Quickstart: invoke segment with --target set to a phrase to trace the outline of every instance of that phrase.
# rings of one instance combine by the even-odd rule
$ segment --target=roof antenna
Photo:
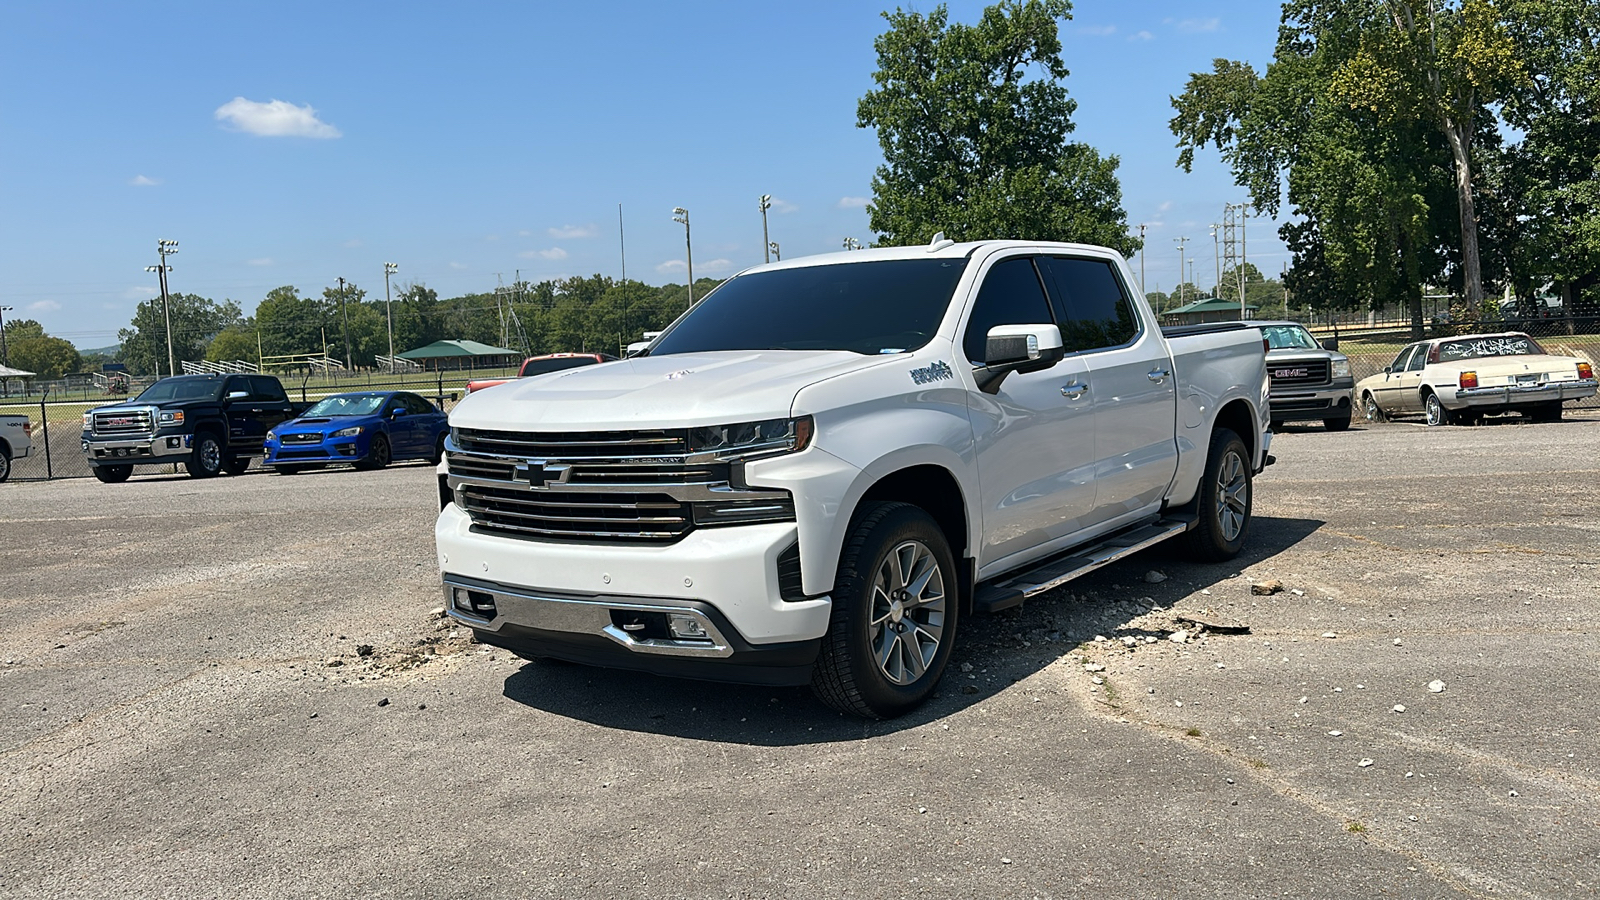
[[[955,242],[946,238],[945,233],[941,231],[934,235],[928,246],[928,252],[934,252],[949,246],[953,246]]]

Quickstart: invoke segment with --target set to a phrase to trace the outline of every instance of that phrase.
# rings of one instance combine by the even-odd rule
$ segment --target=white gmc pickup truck
[[[466,397],[452,412],[435,538],[449,614],[486,642],[519,654],[713,680],[812,686],[821,700],[867,718],[898,716],[924,701],[939,680],[967,614],[1006,608],[1159,541],[1180,537],[1193,557],[1220,561],[1238,553],[1249,531],[1253,477],[1269,460],[1268,385],[1260,330],[1234,322],[1164,337],[1117,252],[1086,245],[998,241],[956,244],[939,237],[930,246],[837,253],[755,267],[725,281],[632,358],[527,379]]]

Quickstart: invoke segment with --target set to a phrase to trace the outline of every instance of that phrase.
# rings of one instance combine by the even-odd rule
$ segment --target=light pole
[[[770,252],[771,248],[771,242],[769,238],[767,212],[771,206],[771,195],[764,194],[759,197],[758,205],[762,214],[763,224],[763,239],[766,256],[764,262],[771,262]]]
[[[694,281],[692,271],[692,248],[689,213],[684,207],[674,207],[673,212],[673,221],[683,224],[685,231],[687,268],[688,272],[688,284],[689,306],[693,305],[695,301],[694,294]]]
[[[1216,273],[1216,277],[1214,293],[1217,297],[1220,297],[1221,278],[1220,277],[1220,260],[1219,225],[1213,223],[1210,227],[1210,233],[1214,240],[1214,249]]]
[[[772,255],[777,261],[781,261],[780,244],[774,241],[768,241],[768,248]]]
[[[862,249],[862,245],[858,240],[853,237],[844,237],[842,244],[844,250],[849,251]]]
[[[1148,289],[1145,274],[1145,260],[1146,254],[1145,247],[1146,223],[1140,223],[1139,225],[1140,251],[1139,249],[1141,269],[1140,277],[1141,285],[1141,295],[1148,297]]]
[[[1195,260],[1191,257],[1188,261],[1189,271],[1189,284],[1197,286],[1194,281],[1194,270]]]
[[[390,292],[390,276],[398,271],[398,265],[387,261],[384,265],[385,282],[386,316],[388,323],[389,365],[390,372],[393,373],[395,367],[394,358],[394,344],[392,314],[392,306]]]
[[[171,271],[171,267],[166,263],[166,257],[177,253],[178,240],[158,239],[158,252],[161,263],[157,266],[146,266],[145,271],[158,273],[163,305],[167,346],[169,358],[169,375],[175,375],[175,360],[170,319],[170,308],[166,273]]]
[[[346,349],[346,370],[349,371],[353,369],[349,338],[348,317],[346,302],[345,280],[339,276],[339,293],[342,322],[343,341]]]
[[[1190,238],[1186,236],[1173,239],[1177,243],[1180,256],[1179,287],[1179,304],[1183,306],[1184,298],[1184,283],[1183,285],[1184,272],[1185,244]]]
[[[6,344],[4,328],[4,312],[13,311],[13,308],[8,306],[0,306],[0,365],[9,365],[8,356],[8,352]]]

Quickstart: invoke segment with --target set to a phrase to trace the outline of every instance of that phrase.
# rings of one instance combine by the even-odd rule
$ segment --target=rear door
[[[1040,555],[1048,550],[1047,544],[1081,529],[1094,504],[1094,417],[1084,361],[1071,358],[1039,372],[1008,374],[995,394],[970,393],[969,412],[974,432],[983,518],[980,571],[1017,554]],[[994,261],[983,275],[965,327],[961,349],[971,367],[983,365],[988,329],[1003,324],[1052,324],[1055,320],[1031,255],[1019,255]]]
[[[1087,365],[1095,426],[1094,510],[1089,520],[1093,525],[1160,504],[1175,475],[1178,463],[1176,439],[1176,388],[1169,352],[1156,329],[1139,320],[1137,310],[1114,262],[1102,258],[1062,256],[1042,258],[1053,303],[1062,322],[1065,350]]]

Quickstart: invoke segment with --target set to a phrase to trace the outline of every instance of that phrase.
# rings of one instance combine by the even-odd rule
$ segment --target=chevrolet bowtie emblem
[[[531,460],[525,463],[518,463],[514,470],[514,480],[521,482],[525,482],[534,488],[546,488],[552,483],[564,482],[572,466],[565,464],[554,464],[537,460]]]

